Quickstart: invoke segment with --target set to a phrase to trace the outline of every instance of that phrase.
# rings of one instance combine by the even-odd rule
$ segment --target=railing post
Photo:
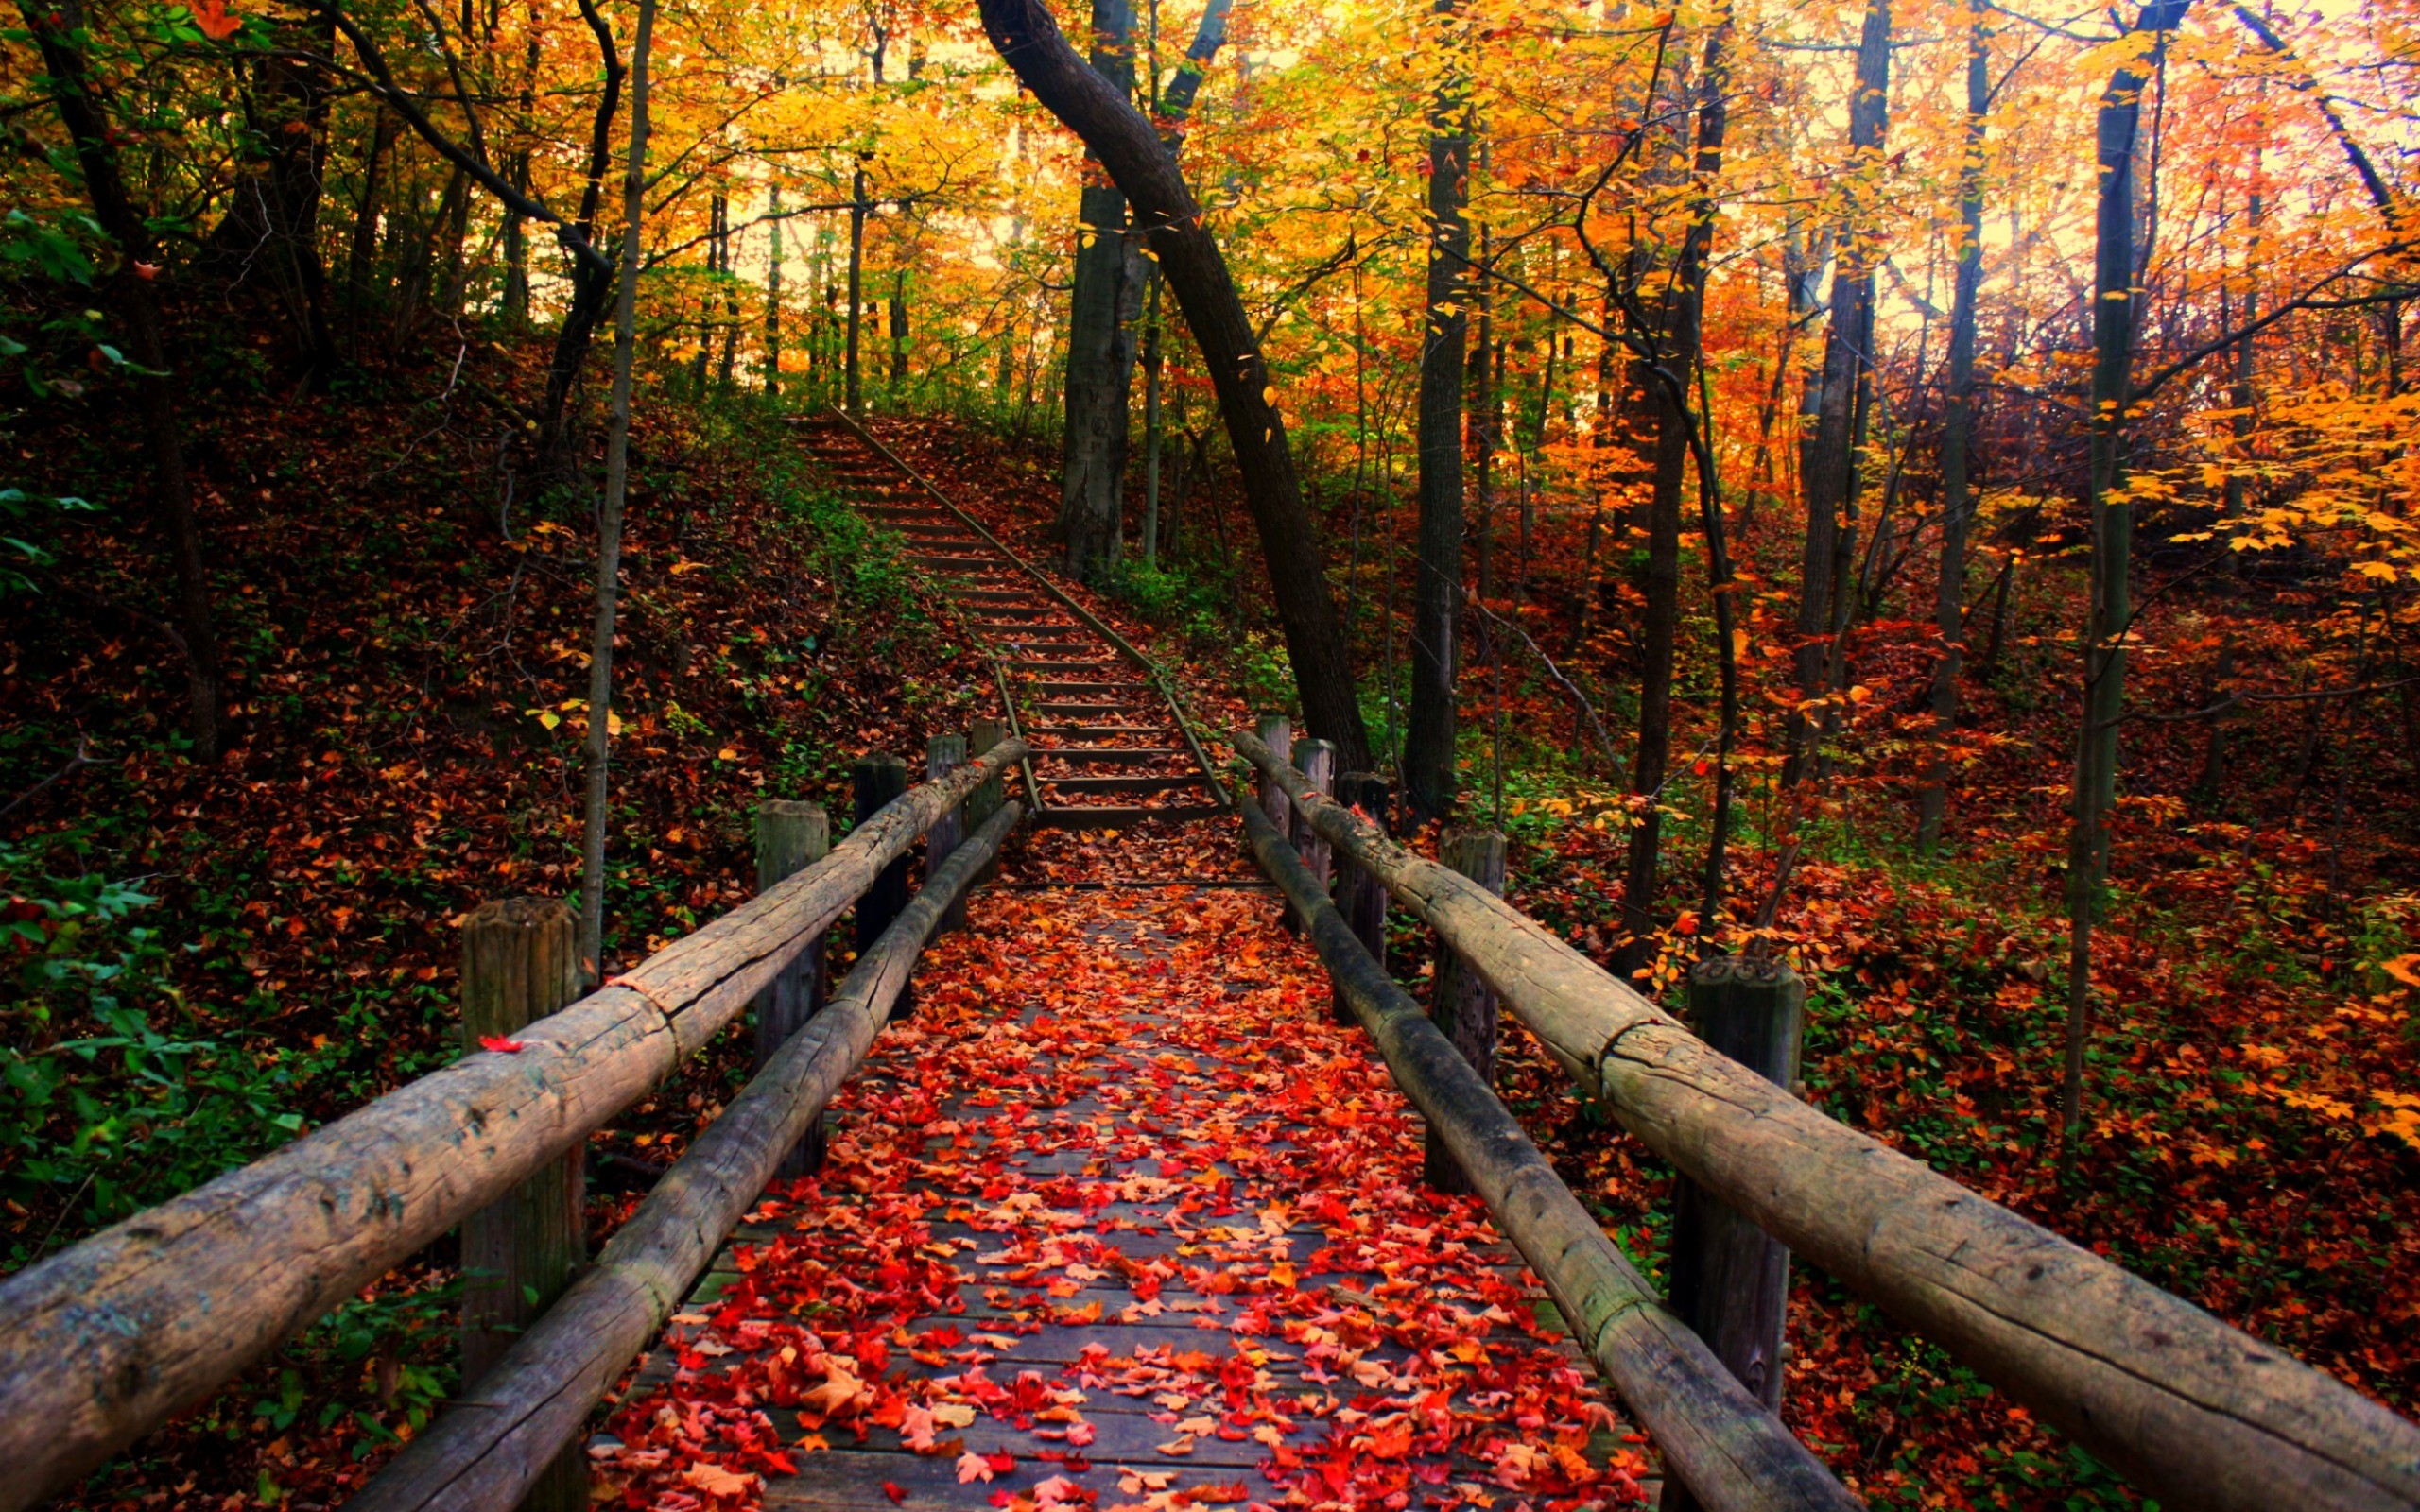
[[[926,834],[924,876],[931,878],[961,842],[965,833],[962,806],[953,808],[933,822]],[[927,740],[926,781],[939,782],[962,765],[968,759],[968,740],[964,735],[936,734]],[[944,909],[941,931],[962,930],[968,921],[963,893]]]
[[[1342,917],[1383,972],[1387,957],[1386,932],[1387,894],[1381,879],[1346,857],[1340,859],[1339,906]],[[1360,810],[1383,830],[1392,831],[1392,788],[1383,777],[1363,771],[1340,776],[1335,786],[1338,802]],[[1332,982],[1332,1004],[1337,1022],[1353,1022],[1353,1015],[1344,994],[1335,990]]]
[[[1262,714],[1256,718],[1255,733],[1280,762],[1290,762],[1293,745],[1290,719],[1283,714]],[[1259,778],[1259,799],[1264,812],[1281,833],[1290,833],[1290,802],[1286,792],[1273,777],[1262,772]]]
[[[1789,1250],[1736,1211],[1682,1176],[1677,1181],[1669,1276],[1669,1306],[1749,1390],[1776,1411],[1781,1404],[1789,1266]],[[1688,982],[1691,1026],[1710,1047],[1777,1085],[1791,1087],[1798,1075],[1804,1020],[1805,984],[1780,962],[1720,955],[1697,963]],[[1668,1482],[1662,1507],[1672,1512],[1698,1504],[1676,1482]]]
[[[460,1231],[464,1285],[460,1349],[462,1383],[472,1386],[507,1350],[526,1327],[565,1289],[585,1255],[583,1159],[577,1146],[493,1204],[465,1218]],[[523,897],[491,901],[475,908],[464,921],[461,992],[465,1048],[476,1052],[485,1037],[510,1039],[527,1024],[561,1010],[579,995],[579,969],[572,911],[559,900]],[[570,1446],[541,1474],[521,1504],[525,1512],[586,1512],[589,1467],[580,1445]]]
[[[1263,811],[1279,833],[1291,838],[1291,802],[1285,789],[1273,777],[1265,772],[1259,774],[1258,800]],[[1277,713],[1267,713],[1256,716],[1255,732],[1279,762],[1290,762],[1293,745],[1290,717]],[[1300,924],[1290,902],[1281,902],[1280,924],[1290,932],[1299,932]]]
[[[1441,936],[1434,941],[1431,1016],[1441,1032],[1491,1088],[1495,1086],[1499,1011],[1496,995]],[[1489,829],[1456,829],[1444,833],[1440,847],[1440,862],[1500,898],[1507,883],[1507,842],[1502,833]],[[1440,1192],[1463,1194],[1473,1190],[1466,1177],[1433,1128],[1427,1135],[1424,1154],[1424,1178]]]
[[[1313,793],[1324,797],[1333,795],[1336,747],[1332,742],[1321,739],[1307,739],[1295,743],[1291,760]],[[1308,870],[1316,878],[1322,893],[1331,893],[1331,845],[1312,830],[1305,816],[1298,809],[1292,814],[1291,837]],[[1288,927],[1300,932],[1305,921],[1288,916]]]
[[[999,810],[1007,797],[1006,772],[987,780],[962,804],[964,833],[973,834]],[[1005,720],[986,717],[971,720],[968,737],[969,760],[978,760],[1010,736]],[[977,879],[982,882],[996,876],[1000,867],[996,851]]]
[[[879,873],[855,907],[854,949],[860,957],[873,946],[908,903],[909,855],[904,852]],[[867,752],[853,764],[854,823],[863,824],[908,790],[907,764],[899,757],[881,752]],[[912,986],[903,990],[891,1015],[893,1021],[912,1013]]]
[[[827,978],[825,939],[821,934],[757,997],[754,1068],[760,1072],[780,1047],[823,1006]],[[756,816],[757,885],[760,893],[828,854],[830,842],[828,815],[820,804],[775,799],[759,804]],[[820,1120],[776,1168],[776,1179],[794,1179],[821,1169],[824,1155],[824,1132]]]

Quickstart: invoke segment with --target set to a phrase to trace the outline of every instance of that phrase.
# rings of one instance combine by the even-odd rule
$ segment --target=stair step
[[[1152,692],[1148,684],[1132,681],[1045,680],[1040,685],[1040,692],[1046,696],[1119,693],[1147,695]]]
[[[1111,738],[1120,736],[1155,736],[1166,739],[1167,727],[1136,724],[1107,725],[1030,724],[1025,727],[1027,738]],[[1047,757],[1053,752],[1044,748],[1033,753],[1038,757]]]
[[[1179,747],[1054,747],[1034,752],[1035,759],[1088,765],[1141,765],[1150,762],[1184,758],[1189,753]]]
[[[1200,789],[1202,785],[1200,776],[1097,775],[1066,778],[1037,777],[1044,787],[1063,792],[1104,793],[1108,792],[1154,793],[1182,789]]]
[[[1214,805],[1121,806],[1101,805],[1046,808],[1035,814],[1033,823],[1043,828],[1084,830],[1121,829],[1152,820],[1182,822],[1224,817],[1227,811]]]
[[[1011,658],[1007,663],[1012,668],[1041,673],[1068,672],[1115,667],[1120,664],[1115,659],[1104,657],[1097,660],[1054,660],[1035,658]]]
[[[1149,711],[1162,707],[1152,702],[1084,702],[1045,701],[1034,705],[1035,713],[1058,715],[1077,715],[1090,713],[1109,713]]]

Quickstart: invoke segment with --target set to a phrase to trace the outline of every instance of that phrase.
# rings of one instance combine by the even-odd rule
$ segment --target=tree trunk
[[[1141,359],[1145,374],[1145,497],[1141,534],[1141,549],[1146,566],[1156,568],[1159,552],[1162,445],[1163,366],[1161,318],[1161,283],[1155,266],[1150,272]]]
[[[894,272],[893,285],[889,300],[889,334],[890,345],[890,360],[888,377],[888,394],[890,402],[894,407],[900,403],[909,367],[909,328],[908,304],[905,296],[907,271],[903,268]]]
[[[357,210],[346,269],[347,299],[356,329],[370,304],[380,218],[380,200],[390,150],[403,124],[398,116],[382,104],[378,109],[365,155],[361,200]]]
[[[500,304],[506,323],[515,330],[526,330],[529,322],[528,230],[522,216],[508,212],[502,229],[504,269]],[[541,57],[541,34],[533,25],[526,43],[521,88],[518,100],[518,123],[521,140],[508,160],[508,171],[512,187],[527,195],[531,185],[532,146],[537,129],[535,117],[536,83]]]
[[[106,86],[90,73],[77,40],[87,27],[81,0],[62,0],[45,9],[26,2],[20,8],[41,55],[51,98],[68,133],[96,221],[119,250],[118,266],[106,281],[127,328],[130,353],[139,372],[130,378],[152,472],[154,510],[164,534],[177,583],[176,628],[188,671],[188,730],[197,761],[213,764],[220,754],[220,673],[213,600],[172,388],[165,324],[146,269],[157,266],[149,229],[127,186],[112,144],[122,136],[111,119]]]
[[[609,824],[609,768],[614,646],[618,602],[618,567],[628,481],[632,380],[636,347],[636,290],[641,260],[648,129],[648,69],[656,0],[639,0],[631,63],[631,113],[624,189],[623,232],[616,286],[614,355],[603,507],[600,517],[585,750],[585,798],[579,949],[591,983],[602,980],[602,935],[605,854]]]
[[[1059,525],[1069,573],[1089,581],[1116,564],[1120,552],[1123,496],[1122,466],[1130,374],[1124,357],[1120,316],[1127,278],[1137,261],[1131,253],[1126,198],[1114,183],[1087,181],[1080,191],[1078,237],[1068,319],[1068,353],[1063,440],[1063,472]],[[1091,66],[1121,101],[1132,101],[1134,90],[1134,16],[1131,0],[1093,0]],[[1098,179],[1098,158],[1088,153],[1088,179]]]
[[[2107,826],[2114,805],[2125,666],[2124,638],[2130,627],[2131,503],[2121,488],[2120,442],[2125,409],[2132,397],[2132,354],[2138,318],[2135,284],[2135,149],[2141,95],[2160,66],[2159,51],[2114,70],[2097,118],[2099,186],[2096,213],[2094,343],[2088,478],[2091,527],[2088,613],[2083,644],[2083,707],[2072,800],[2067,887],[2070,942],[2060,1161],[2071,1169],[2083,1139],[2084,1061],[2089,1030],[2092,929],[2109,858]],[[2179,26],[2190,0],[2155,0],[2140,9],[2132,30],[2162,34]]]
[[[1829,688],[1830,648],[1842,605],[1837,593],[1845,558],[1841,516],[1849,500],[1856,470],[1855,418],[1870,357],[1874,296],[1872,231],[1859,194],[1853,186],[1835,271],[1816,421],[1811,440],[1803,455],[1802,483],[1807,512],[1794,662],[1800,697],[1813,701]],[[1855,93],[1850,107],[1849,178],[1877,164],[1887,131],[1892,19],[1890,0],[1869,0],[1857,58]],[[1791,717],[1783,784],[1791,785],[1811,771],[1822,722],[1797,712]]]
[[[541,411],[539,436],[548,468],[567,465],[572,429],[570,400],[594,333],[614,287],[614,275],[595,266],[588,259],[573,257],[570,269],[572,296],[550,355],[547,385]],[[581,13],[598,47],[604,85],[593,116],[580,205],[576,227],[584,240],[593,243],[612,157],[612,127],[618,109],[626,71],[608,24],[592,0],[580,0]]]
[[[850,238],[846,279],[847,305],[843,361],[845,407],[851,415],[863,415],[863,401],[860,369],[860,344],[863,306],[862,275],[864,234],[868,211],[866,176],[861,165],[853,171],[849,217]]]
[[[1633,793],[1637,801],[1626,858],[1623,925],[1628,940],[1619,957],[1623,970],[1634,972],[1653,960],[1657,883],[1660,861],[1660,799],[1670,755],[1672,690],[1679,627],[1680,534],[1684,490],[1698,421],[1691,412],[1689,384],[1700,354],[1703,292],[1714,229],[1713,180],[1720,171],[1727,127],[1729,15],[1727,9],[1707,36],[1700,77],[1692,215],[1674,269],[1650,387],[1656,413],[1652,480],[1648,515],[1648,549],[1637,753],[1633,772]],[[1720,524],[1718,500],[1706,510],[1710,543]],[[1716,568],[1718,595],[1727,573]],[[1711,502],[1712,490],[1702,478],[1702,490]]]
[[[779,397],[780,389],[782,270],[784,245],[780,185],[776,183],[770,189],[769,231],[769,242],[764,334],[763,389],[767,397]]]
[[[996,49],[1043,105],[1084,140],[1131,200],[1215,385],[1262,550],[1308,730],[1339,746],[1339,760],[1352,769],[1368,769],[1370,752],[1346,645],[1326,580],[1319,541],[1300,488],[1282,417],[1270,400],[1270,373],[1224,259],[1168,152],[1146,119],[1071,49],[1040,0],[980,0],[985,29]]]
[[[1465,217],[1471,150],[1466,43],[1459,0],[1434,0],[1442,60],[1430,117],[1427,206],[1430,229],[1417,421],[1418,507],[1409,710],[1403,763],[1404,796],[1414,824],[1450,816],[1457,796],[1455,679],[1464,534],[1462,429],[1470,233]]]
[[[1928,859],[1938,849],[1945,812],[1950,768],[1947,747],[1956,724],[1964,638],[1965,549],[1974,508],[1971,484],[1978,299],[1981,273],[1982,152],[1990,99],[1989,38],[1983,0],[1969,0],[1965,152],[1959,178],[1961,230],[1954,273],[1947,378],[1941,445],[1943,533],[1935,603],[1936,629],[1943,644],[1933,671],[1930,703],[1936,748],[1928,780],[1920,795],[1916,850]]]

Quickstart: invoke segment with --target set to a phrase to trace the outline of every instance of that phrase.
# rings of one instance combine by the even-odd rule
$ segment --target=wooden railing
[[[2325,1375],[1828,1117],[1706,1044],[1662,1009],[1470,879],[1396,845],[1377,823],[1326,797],[1256,734],[1236,732],[1232,743],[1261,773],[1266,796],[1435,931],[1442,951],[1483,981],[1593,1097],[1699,1187],[1936,1343],[2171,1506],[2260,1512],[2420,1507],[2420,1428]],[[1724,1485],[1703,1477],[1745,1467],[1721,1461],[1694,1469],[1685,1423],[1664,1424],[1699,1409],[1657,1395],[1668,1363],[1684,1359],[1666,1332],[1629,1325],[1607,1361],[1594,1314],[1568,1314],[1616,1388],[1658,1439],[1686,1483],[1709,1506],[1772,1504],[1770,1497],[1730,1501]],[[1524,1255],[1563,1243],[1567,1224],[1525,1208],[1510,1189],[1489,1204]],[[1290,880],[1275,828],[1245,809],[1257,853],[1301,910],[1325,903],[1307,875]],[[1341,985],[1369,974],[1354,963],[1354,934],[1314,921],[1314,938]],[[1487,1107],[1436,1099],[1448,1139],[1480,1142]],[[1417,1101],[1426,1073],[1391,1052],[1389,1063]],[[1733,1403],[1712,1434],[1747,1435]],[[1601,1295],[1636,1309],[1616,1276]],[[1388,1003],[1384,982],[1370,981],[1360,995]],[[1531,1258],[1561,1301],[1564,1283]]]
[[[33,1505],[229,1379],[457,1224],[499,1201],[648,1091],[779,981],[873,885],[903,868],[917,838],[974,806],[983,821],[934,866],[924,891],[862,953],[837,997],[767,1063],[572,1290],[379,1484],[371,1505],[509,1506],[577,1430],[597,1392],[643,1344],[831,1092],[857,1063],[934,927],[1026,811],[999,795],[998,776],[1028,754],[1013,737],[866,816],[844,841],[752,901],[518,1033],[516,1051],[471,1054],[241,1169],[118,1224],[0,1284],[0,1512]]]

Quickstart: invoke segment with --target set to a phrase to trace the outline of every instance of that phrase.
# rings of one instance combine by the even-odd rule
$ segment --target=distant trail
[[[1476,1200],[1443,1196],[1420,1181],[1420,1124],[1360,1034],[1331,1023],[1320,965],[1257,893],[1173,887],[977,894],[970,933],[943,936],[920,971],[917,1016],[890,1030],[842,1098],[826,1170],[766,1196],[634,1381],[592,1459],[620,1505],[810,1508],[1263,1505],[1612,1507],[1648,1496],[1647,1460]]]
[[[1180,822],[1220,817],[1224,813],[1206,765],[1167,699],[1101,628],[1045,586],[1038,574],[896,459],[837,416],[798,426],[805,449],[864,516],[908,539],[910,561],[942,580],[967,622],[984,637],[1003,674],[1003,690],[1015,729],[1032,744],[1039,826],[1082,830],[1121,828],[1151,820]]]

